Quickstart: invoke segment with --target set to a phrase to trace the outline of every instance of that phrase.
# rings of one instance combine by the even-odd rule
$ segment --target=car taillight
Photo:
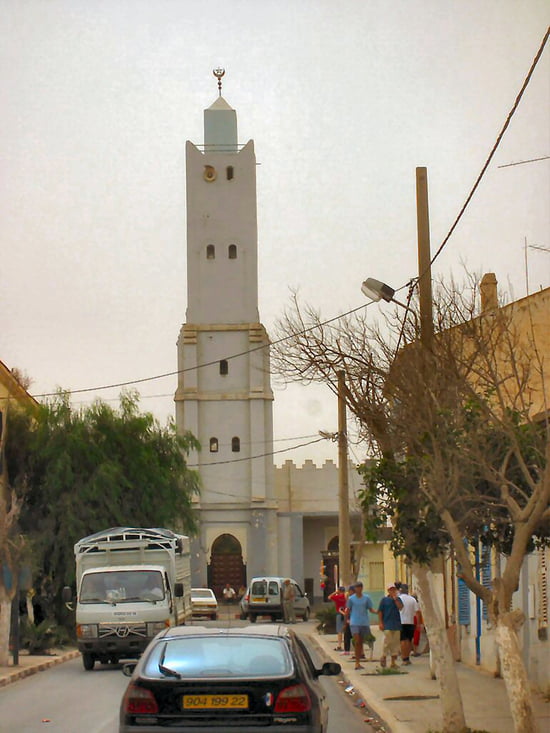
[[[244,598],[245,601],[248,602],[249,602],[249,598],[250,598],[249,594],[247,593]]]
[[[279,694],[276,701],[274,709],[274,713],[291,713],[306,712],[311,709],[311,700],[307,688],[302,684],[297,684],[283,689]]]
[[[124,710],[127,714],[136,715],[147,713],[152,714],[158,713],[158,704],[152,692],[146,689],[130,684],[128,687],[124,697]]]

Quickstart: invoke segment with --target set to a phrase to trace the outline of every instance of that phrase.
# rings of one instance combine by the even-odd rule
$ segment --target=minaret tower
[[[204,147],[186,142],[187,234],[187,312],[178,340],[178,386],[175,398],[178,431],[190,431],[199,439],[201,450],[190,455],[189,464],[198,466],[202,487],[196,506],[199,512],[200,531],[193,548],[193,584],[211,586],[218,594],[225,582],[242,585],[255,574],[277,574],[277,520],[273,494],[272,425],[272,400],[269,367],[268,336],[259,321],[258,306],[256,185],[256,161],[252,139],[245,146],[238,145],[236,113],[220,94],[224,69],[214,69],[219,91],[217,99],[204,113]]]

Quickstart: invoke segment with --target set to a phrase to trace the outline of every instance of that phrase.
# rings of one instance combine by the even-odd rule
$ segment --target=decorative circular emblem
[[[205,165],[204,168],[204,172],[203,176],[205,181],[210,182],[211,182],[215,181],[217,177],[217,173],[214,167],[210,165]]]
[[[118,626],[116,630],[117,636],[121,638],[125,638],[130,634],[130,630],[128,626]]]

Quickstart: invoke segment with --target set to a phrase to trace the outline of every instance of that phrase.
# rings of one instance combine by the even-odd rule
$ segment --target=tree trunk
[[[9,640],[10,628],[11,606],[11,601],[7,598],[2,588],[0,586],[0,667],[8,666],[9,656]]]
[[[412,569],[416,579],[419,596],[419,602],[424,619],[437,678],[439,683],[444,733],[461,733],[466,730],[466,723],[460,690],[453,656],[441,611],[434,594],[432,578],[432,573],[427,567],[414,564]]]
[[[535,733],[538,729],[534,715],[529,682],[521,654],[517,632],[524,622],[523,612],[516,610],[499,615],[496,622],[496,642],[499,650],[502,675],[504,679],[516,733]]]

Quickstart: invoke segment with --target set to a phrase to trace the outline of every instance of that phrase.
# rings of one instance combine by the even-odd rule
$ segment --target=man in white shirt
[[[232,603],[235,599],[236,597],[236,593],[229,583],[224,587],[223,592],[223,597],[224,601],[228,603]]]
[[[401,655],[403,665],[410,665],[410,656],[415,627],[414,622],[414,617],[419,609],[418,603],[414,597],[409,595],[409,589],[407,584],[401,583],[399,598],[403,604],[400,610],[401,622]]]

